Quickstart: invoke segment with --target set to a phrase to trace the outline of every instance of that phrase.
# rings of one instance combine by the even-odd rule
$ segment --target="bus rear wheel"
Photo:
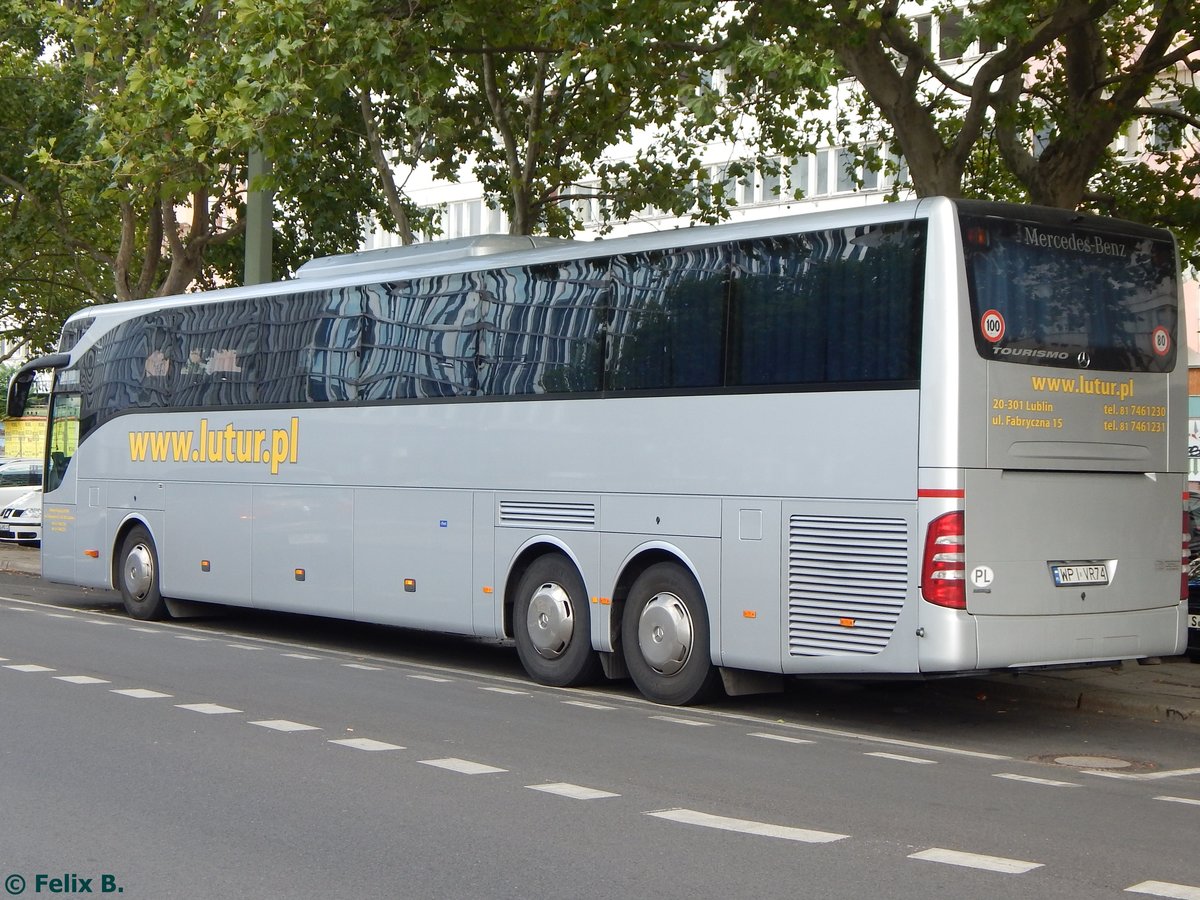
[[[714,692],[719,674],[711,662],[708,618],[700,588],[692,574],[678,564],[666,562],[652,565],[636,579],[625,602],[622,622],[623,648],[626,665],[635,684],[644,696],[655,702],[670,705],[687,705],[703,701]]]
[[[599,656],[591,646],[589,609],[582,579],[571,562],[558,553],[538,558],[525,573],[518,584],[513,616],[513,629],[519,657],[530,677],[541,684],[563,687],[577,686],[596,681],[601,673]]]
[[[124,608],[131,617],[148,621],[166,618],[168,613],[165,602],[160,591],[157,550],[149,533],[143,526],[136,526],[125,536],[119,555],[118,586],[122,596]]]

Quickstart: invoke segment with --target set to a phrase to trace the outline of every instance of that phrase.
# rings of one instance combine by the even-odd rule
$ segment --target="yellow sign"
[[[5,420],[4,456],[11,458],[42,458],[45,446],[47,420],[43,417],[23,417]]]

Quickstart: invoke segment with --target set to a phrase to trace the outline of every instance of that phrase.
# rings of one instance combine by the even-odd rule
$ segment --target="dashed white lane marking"
[[[480,688],[481,690],[500,694],[516,696],[528,696],[530,692],[522,690],[493,686],[485,686]]]
[[[1194,805],[1200,806],[1200,799],[1171,796],[1157,796],[1152,799],[1163,801],[1172,802],[1183,804]]]
[[[909,858],[1007,874],[1024,874],[1043,865],[1039,863],[938,848],[931,848],[921,852],[910,854]]]
[[[583,708],[595,710],[614,710],[616,707],[609,705],[586,701],[574,700],[566,700],[562,701],[565,705],[571,705]]]
[[[709,828],[807,843],[827,843],[845,839],[849,835],[805,829],[713,815],[689,809],[678,808],[647,812],[647,815],[676,822]]]
[[[4,666],[4,668],[25,673],[30,673],[51,672],[56,669],[35,664],[14,664]]]
[[[309,660],[319,660],[321,657],[313,655],[300,653],[288,652],[290,653],[282,653],[283,656],[296,659]]]
[[[418,761],[423,764],[444,769],[462,774],[485,774],[506,772],[508,770],[484,764],[458,758],[443,758],[439,759],[422,760]]]
[[[527,785],[528,789],[535,790],[572,799],[588,800],[618,797],[619,794],[569,783],[547,783],[549,784]]]
[[[178,704],[177,708],[201,713],[211,715],[235,713],[243,712],[241,710],[213,703],[197,703],[195,704]]]
[[[136,632],[150,634],[157,634],[162,633],[160,629],[148,627],[130,627],[129,630]]]
[[[77,675],[73,676],[54,676],[56,680],[63,681],[69,683],[81,685],[90,684],[102,684],[111,683],[110,681],[91,676],[83,675]]]
[[[1127,892],[1138,893],[1178,900],[1200,900],[1200,887],[1156,881],[1146,881],[1125,889]]]
[[[994,777],[1010,780],[1046,786],[1065,787],[1071,787],[1080,786],[1078,783],[1046,779],[1012,773],[994,773]]]
[[[135,688],[131,689],[116,689],[111,692],[137,699],[146,699],[167,698],[172,696],[171,694],[140,688]]]
[[[314,726],[287,720],[263,720],[261,721],[253,721],[249,723],[255,725],[282,732],[293,732],[302,731],[321,730],[318,726]]]
[[[453,679],[443,677],[421,674],[409,674],[407,677],[418,680],[422,680],[437,683],[449,683],[453,681]]]
[[[48,612],[44,614],[49,617],[64,619],[71,619],[76,617],[69,614],[62,613],[58,613]]]
[[[715,723],[674,716],[664,715],[654,715],[649,718],[675,724],[686,725],[696,727],[713,727]]]
[[[927,759],[884,752],[868,752],[863,755],[879,758],[922,765],[930,765],[937,764],[936,760]]]
[[[238,643],[226,643],[226,647],[234,649],[257,651],[264,649],[263,647]]]
[[[366,738],[352,738],[350,739],[340,739],[330,740],[329,743],[361,750],[368,751],[402,750],[406,747]]]
[[[341,667],[367,671],[383,671],[382,667],[356,663],[343,663]]]
[[[808,739],[798,738],[792,736],[761,732],[754,732],[747,735],[750,736],[780,742],[792,744],[812,744],[816,742]]]
[[[1086,774],[1112,778],[1132,780],[1156,780],[1200,774],[1200,767],[1155,772],[1135,773],[1118,772],[1109,770],[1088,769],[1082,770]]]
[[[205,642],[210,640],[209,638],[197,635],[175,634],[174,637],[181,640],[186,640],[196,642]]]

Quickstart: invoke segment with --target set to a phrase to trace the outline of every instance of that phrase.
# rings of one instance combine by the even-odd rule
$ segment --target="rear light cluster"
[[[1181,586],[1181,599],[1186,599],[1189,595],[1189,576],[1191,529],[1191,517],[1186,509],[1183,511],[1182,524]]]
[[[926,601],[940,606],[957,609],[966,609],[965,581],[964,526],[964,511],[954,511],[938,517],[929,524],[926,536],[922,569],[922,595]]]

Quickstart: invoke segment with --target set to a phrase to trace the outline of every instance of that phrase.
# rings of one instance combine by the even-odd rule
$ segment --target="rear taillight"
[[[929,524],[926,536],[922,569],[922,594],[925,600],[937,605],[957,609],[965,609],[964,513],[960,510],[939,516]]]
[[[1191,528],[1191,517],[1186,509],[1182,518],[1181,592],[1181,599],[1186,599],[1189,595],[1189,575]]]

